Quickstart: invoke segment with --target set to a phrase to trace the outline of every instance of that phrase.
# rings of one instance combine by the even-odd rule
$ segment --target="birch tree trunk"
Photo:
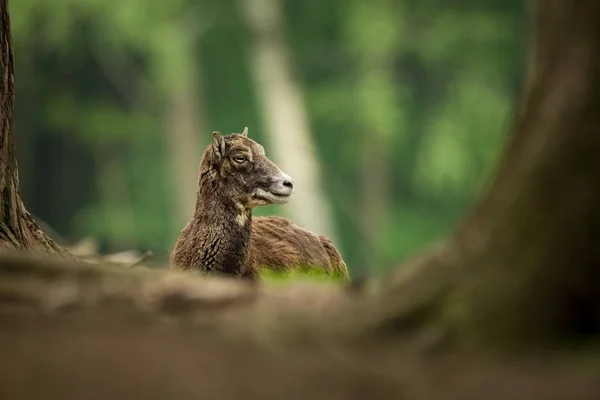
[[[336,234],[328,201],[324,193],[320,168],[312,139],[301,87],[295,79],[293,73],[291,53],[284,34],[284,23],[279,0],[244,0],[240,2],[242,13],[250,29],[251,45],[248,54],[257,93],[266,127],[267,143],[273,151],[273,158],[282,169],[294,178],[295,195],[285,207],[291,218],[300,225],[319,234],[328,236],[333,242],[337,243]]]

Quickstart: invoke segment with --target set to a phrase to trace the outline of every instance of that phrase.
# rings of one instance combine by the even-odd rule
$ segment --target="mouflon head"
[[[248,137],[248,127],[241,132],[228,135],[223,135],[215,130],[212,135],[212,143],[207,148],[202,161],[203,171],[206,167],[215,173],[215,179],[220,182],[217,189],[230,199],[248,209],[270,204],[286,204],[293,192],[293,179],[282,171],[277,165],[266,156],[264,147]]]

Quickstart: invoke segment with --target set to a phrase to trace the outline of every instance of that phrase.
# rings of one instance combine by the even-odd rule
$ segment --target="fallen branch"
[[[128,266],[128,268],[132,268],[140,265],[152,257],[153,257],[154,253],[151,251],[146,251],[138,260]]]

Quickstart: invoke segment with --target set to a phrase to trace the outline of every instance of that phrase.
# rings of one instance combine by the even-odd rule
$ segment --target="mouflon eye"
[[[246,157],[243,155],[237,155],[233,157],[233,160],[238,163],[242,163],[246,161]]]

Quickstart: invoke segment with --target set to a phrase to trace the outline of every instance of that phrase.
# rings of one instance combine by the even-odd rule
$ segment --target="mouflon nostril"
[[[291,189],[293,189],[293,182],[290,180],[284,180],[283,183],[283,185]]]

